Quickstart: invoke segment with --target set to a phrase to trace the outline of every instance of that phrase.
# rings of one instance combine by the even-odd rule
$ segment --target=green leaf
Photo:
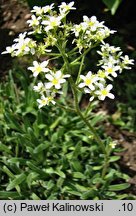
[[[101,166],[95,166],[94,165],[93,170],[98,171],[96,170],[101,170],[103,168],[102,164]]]
[[[32,200],[42,200],[38,197],[40,196],[38,196],[34,193],[33,192],[31,196]]]
[[[14,157],[8,160],[9,163],[15,163],[16,164],[17,163],[26,164],[26,159]]]
[[[123,0],[103,0],[104,4],[108,7],[109,10],[111,10],[111,14],[114,15],[115,14],[117,9],[118,9],[119,6],[122,1]]]
[[[121,183],[123,184],[110,185],[108,188],[109,191],[119,191],[124,190],[130,187],[130,184],[128,183]]]
[[[85,175],[79,172],[73,172],[73,177],[76,178],[85,179],[87,177]]]
[[[21,174],[16,176],[14,180],[10,182],[6,189],[8,191],[12,190],[14,188],[20,184],[26,179],[26,175],[23,173]]]
[[[65,173],[58,169],[54,172],[57,174],[57,175],[63,178],[67,178],[66,177]]]
[[[34,172],[30,172],[28,176],[27,177],[26,181],[28,185],[29,188],[31,188],[32,182],[37,179],[38,179],[39,174]]]
[[[60,177],[57,181],[57,187],[60,188],[61,188],[64,182],[64,178]]]
[[[94,178],[92,182],[93,182],[93,184],[105,183],[104,182],[102,178]]]
[[[114,162],[119,160],[120,158],[120,156],[111,156],[109,162]]]
[[[41,144],[36,147],[33,152],[35,154],[37,154],[48,148],[50,145],[50,143],[49,142],[45,142]]]
[[[5,112],[5,119],[8,124],[10,124],[10,126],[11,128],[16,130],[22,133],[23,133],[23,131],[19,123],[18,122],[18,121],[13,114],[12,114]]]
[[[63,189],[63,192],[65,192],[69,193],[73,195],[79,196],[79,198],[82,194],[82,193],[78,191],[73,189],[73,188],[69,186],[65,186]]]
[[[86,200],[92,198],[94,198],[96,195],[97,191],[95,189],[92,189],[88,190],[88,191],[83,193],[81,197],[82,200]]]
[[[17,193],[19,192],[14,192],[4,191],[0,191],[0,199],[2,200],[13,199],[11,200],[15,199],[19,199],[22,197]]]
[[[5,145],[1,143],[0,144],[0,151],[4,152],[2,151],[9,153],[9,154],[13,154],[11,150]]]
[[[72,167],[75,171],[80,172],[83,170],[81,164],[78,160],[74,160],[70,162],[70,163]]]
[[[91,125],[94,126],[98,123],[106,119],[107,118],[106,115],[105,116],[102,112],[101,114],[98,114],[94,116],[91,120]]]
[[[28,161],[27,164],[33,171],[41,175],[41,177],[45,177],[43,178],[47,177],[47,174],[42,170],[33,164],[32,162]]]

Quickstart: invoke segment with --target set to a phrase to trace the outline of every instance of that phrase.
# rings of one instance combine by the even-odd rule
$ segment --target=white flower
[[[34,27],[39,25],[40,24],[39,20],[41,20],[41,17],[38,17],[38,18],[34,15],[32,15],[30,20],[27,21],[27,22],[29,25],[30,26]]]
[[[114,87],[110,84],[106,87],[104,87],[101,83],[99,86],[100,90],[98,90],[94,93],[96,93],[96,95],[98,95],[99,100],[103,100],[107,97],[111,98],[109,99],[114,99],[114,96],[111,92],[110,94],[110,90]]]
[[[30,11],[36,13],[36,15],[43,15],[41,14],[46,13],[52,10],[53,8],[54,2],[53,4],[42,7],[34,6],[32,11]]]
[[[43,83],[41,82],[39,82],[38,85],[33,87],[34,91],[41,93],[43,93],[44,90],[45,92],[45,88]]]
[[[46,13],[51,11],[54,7],[54,3],[50,4],[52,5],[47,5],[43,7],[44,12],[46,15]]]
[[[36,77],[37,77],[39,73],[44,72],[45,73],[50,71],[48,67],[47,69],[48,61],[44,61],[41,63],[39,63],[36,61],[33,62],[33,67],[28,67],[28,70],[31,70],[33,72],[33,76]]]
[[[6,51],[4,51],[0,54],[12,54],[13,53],[15,49],[15,45],[10,46],[6,47]]]
[[[123,65],[124,68],[126,69],[130,69],[132,68],[127,66],[129,65],[133,65],[134,64],[134,60],[133,59],[129,59],[128,55],[126,55],[123,57],[120,58],[124,61],[122,61]]]
[[[111,148],[115,148],[117,144],[117,142],[115,141],[111,142],[110,141],[109,145]]]
[[[60,89],[61,88],[61,84],[66,82],[66,79],[64,79],[70,77],[70,75],[69,74],[63,75],[61,71],[59,70],[57,71],[55,72],[57,73],[46,74],[45,77],[51,82],[46,83],[46,85],[45,85],[47,89],[49,89],[54,86],[56,89]]]
[[[44,106],[49,105],[50,101],[54,106],[56,102],[53,100],[53,96],[50,96],[46,97],[43,95],[42,94],[41,99],[37,99],[37,101],[39,104],[39,108],[43,107]]]
[[[27,32],[25,32],[20,34],[19,34],[18,38],[14,39],[15,43],[16,42],[13,46],[14,50],[13,54],[14,56],[25,55],[31,53],[33,56],[35,53],[36,42],[31,39],[26,37]]]
[[[34,6],[33,8],[34,9],[30,11],[36,13],[36,15],[42,15],[44,11],[43,8],[43,7]]]
[[[109,53],[114,54],[120,51],[121,50],[120,47],[117,47],[111,46],[107,43],[102,42],[104,43],[101,45],[101,52],[99,51],[96,52],[98,53],[102,56],[105,56],[105,53],[107,55]]]
[[[82,30],[82,25],[81,24],[77,25],[77,24],[73,26],[75,27],[71,30],[74,32],[76,38],[77,37],[78,37],[80,33]]]
[[[31,39],[30,38],[26,38],[24,39],[20,39],[18,43],[15,44],[15,54],[16,56],[24,54],[22,55],[27,54],[30,52],[31,52],[31,50],[29,46],[29,45],[31,41]]]
[[[89,71],[86,76],[82,75],[80,75],[80,78],[83,79],[84,82],[81,83],[77,86],[80,88],[82,88],[86,86],[90,88],[92,90],[96,89],[95,88],[94,85],[97,80],[98,82],[98,78],[95,74],[94,76],[91,71]]]
[[[85,93],[87,93],[92,94],[92,90],[87,88],[84,89]],[[89,100],[89,101],[93,101],[94,99],[94,95],[92,95]]]
[[[19,38],[14,39],[14,41],[20,43],[18,42],[23,41],[27,34],[27,32],[23,32],[25,33],[20,33],[18,37]]]
[[[62,2],[60,6],[59,5],[60,11],[61,13],[65,13],[70,10],[74,10],[77,8],[73,7],[74,3],[73,1],[71,2],[68,4],[67,4],[64,2]]]
[[[43,22],[41,23],[47,27],[45,27],[45,31],[47,31],[47,32],[52,29],[53,29],[58,26],[60,26],[62,17],[58,16],[59,17],[51,16],[50,16],[48,20],[41,21]]]
[[[88,27],[92,30],[90,31],[96,31],[97,28],[100,24],[97,20],[96,16],[92,16],[91,18],[86,17],[88,16],[83,16],[84,25],[83,23],[81,24],[85,27],[84,28],[86,27],[87,29]]]
[[[107,76],[112,75],[113,77],[117,77],[117,75],[116,71],[119,71],[120,70],[120,66],[116,66],[114,65],[110,62],[109,61],[108,65],[103,65],[102,68],[104,68],[105,72],[106,77]]]

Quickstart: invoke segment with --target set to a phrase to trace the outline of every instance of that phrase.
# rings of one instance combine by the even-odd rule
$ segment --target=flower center
[[[102,70],[100,73],[99,71],[99,75],[101,78],[105,78],[105,74]]]
[[[45,99],[41,101],[42,105],[47,105],[48,101],[49,100]]]
[[[89,20],[89,25],[90,27],[94,25],[94,22],[90,21]]]
[[[101,90],[101,94],[105,96],[109,93],[108,92],[106,89],[102,89],[104,90]]]
[[[90,79],[86,79],[85,82],[86,85],[90,85],[92,82],[92,80]]]
[[[39,74],[42,70],[42,67],[41,66],[37,66],[36,70]]]
[[[52,81],[53,85],[55,85],[59,83],[58,79],[55,79],[55,77]]]
[[[112,68],[108,68],[107,71],[108,73],[112,73],[113,71],[113,69]]]

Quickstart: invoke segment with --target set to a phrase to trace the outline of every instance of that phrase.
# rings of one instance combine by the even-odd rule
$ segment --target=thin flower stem
[[[91,103],[89,102],[84,114],[86,118],[86,116],[87,116],[89,111],[91,107]]]
[[[102,178],[103,180],[107,172],[109,165],[109,159],[110,153],[106,151],[105,145],[104,144],[94,127],[93,127],[87,119],[86,116],[88,112],[88,110],[85,113],[85,117],[82,113],[79,106],[77,93],[77,89],[75,84],[71,76],[69,79],[70,83],[74,98],[75,106],[75,110],[80,117],[86,125],[87,125],[94,137],[94,138],[98,144],[104,155],[104,165],[102,171]],[[58,48],[61,54],[65,64],[67,72],[69,73],[70,69],[70,66],[66,55],[62,48],[58,45]],[[98,188],[102,185],[99,183],[97,185],[96,183],[96,188]],[[91,106],[89,104],[89,106],[88,108]],[[81,66],[83,64],[82,62]],[[85,54],[84,55],[85,57]]]
[[[76,112],[76,110],[68,106],[64,106],[57,102],[55,103],[61,108],[68,111]]]
[[[69,79],[73,94],[74,97],[75,107],[77,113],[84,122],[87,125],[94,136],[94,138],[99,145],[101,149],[104,154],[106,153],[105,147],[103,142],[97,133],[95,129],[88,121],[84,116],[81,111],[79,107],[77,93],[76,86],[71,76]],[[69,74],[70,68],[69,63],[66,55],[62,48],[59,45],[57,46],[61,54],[63,59],[66,66],[66,69]],[[84,54],[85,56],[85,53]]]
[[[50,56],[54,56],[61,57],[61,54],[59,53],[45,53],[45,55]]]
[[[83,55],[82,58],[81,62],[78,73],[77,77],[76,84],[79,82],[80,74],[81,74],[84,63],[85,55]]]
[[[77,113],[84,122],[89,128],[92,133],[94,136],[94,138],[99,145],[101,149],[104,154],[106,153],[105,147],[103,142],[99,136],[94,128],[84,116],[81,111],[79,107],[78,100],[77,96],[76,87],[72,78],[71,77],[69,78],[70,82],[74,97],[75,102],[75,106]]]
[[[95,44],[90,47],[82,54],[71,63],[72,64],[78,61],[84,56],[86,56],[89,51],[94,48],[98,46],[99,43],[97,43]]]

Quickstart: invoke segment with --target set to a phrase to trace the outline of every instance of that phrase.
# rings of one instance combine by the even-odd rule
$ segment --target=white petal
[[[37,99],[37,102],[40,103],[41,103],[41,99]]]
[[[98,97],[100,100],[104,100],[106,98],[104,97],[106,96],[102,95]]]
[[[55,73],[55,78],[59,78],[63,75],[62,74],[60,70]]]
[[[90,71],[89,71],[86,76],[87,77],[91,77],[92,76],[92,72]]]
[[[90,84],[88,87],[93,91],[94,89],[95,91],[95,87],[94,86]]]
[[[101,83],[98,84],[98,85],[101,90],[104,89],[104,85]]]
[[[60,79],[59,83],[60,82],[61,83],[65,83],[67,81],[64,79]]]
[[[117,73],[115,72],[112,73],[113,77],[117,77]]]
[[[91,22],[95,22],[97,20],[96,17],[97,16],[92,16],[91,18]]]
[[[56,84],[55,87],[56,89],[60,89],[61,87],[61,85],[60,84]]]
[[[34,78],[35,77],[37,77],[39,73],[36,71],[33,73]]]
[[[53,99],[51,102],[54,106],[56,103]]]
[[[107,95],[110,99],[114,99],[115,97],[112,93],[108,93],[108,95]]]
[[[37,61],[36,61],[34,61],[33,64],[35,67],[40,65],[38,63]]]
[[[54,85],[50,82],[48,83],[46,83],[45,86],[48,90],[49,89]]]
[[[64,78],[68,78],[72,75],[67,74],[62,77]]]
[[[106,88],[109,92],[113,87],[110,83]]]
[[[85,15],[84,14],[83,19],[84,21],[88,21],[90,19]]]
[[[99,91],[95,91],[95,94],[100,95],[101,92]]]
[[[43,68],[42,71],[45,72],[45,73],[50,71],[49,68]]]
[[[78,86],[79,88],[83,88],[85,85],[85,83],[80,83]]]
[[[29,67],[26,69],[33,71],[34,69],[34,67]]]
[[[54,79],[52,75],[50,74],[46,74],[45,77],[50,81],[52,81]]]
[[[87,78],[83,75],[80,75],[80,78],[84,80]]]
[[[92,97],[90,97],[89,101],[93,101],[94,97],[93,95]]]
[[[43,61],[41,64],[42,67],[46,67],[48,65],[48,61]]]
[[[85,93],[90,93],[92,91],[90,89],[86,88],[84,89]]]

